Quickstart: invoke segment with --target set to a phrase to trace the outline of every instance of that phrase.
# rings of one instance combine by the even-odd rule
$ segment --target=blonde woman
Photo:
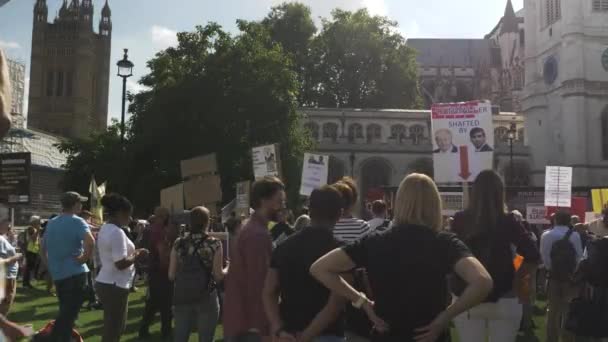
[[[443,230],[440,198],[436,185],[429,177],[421,174],[411,174],[402,181],[397,194],[393,227],[386,232],[364,238],[346,247],[332,251],[315,262],[311,268],[313,276],[332,291],[348,299],[355,307],[363,309],[374,325],[371,341],[415,341],[420,342],[447,341],[449,322],[459,314],[481,302],[492,289],[492,280],[486,270],[471,254],[467,247],[452,234]],[[370,299],[353,289],[340,275],[356,267],[366,267],[374,299]],[[445,279],[450,272],[455,272],[469,284],[462,296],[449,307],[448,291]]]
[[[8,65],[3,53],[0,49],[0,139],[4,137],[7,133],[10,128],[11,122],[11,117],[10,119],[11,111],[11,103],[10,80],[8,72]]]

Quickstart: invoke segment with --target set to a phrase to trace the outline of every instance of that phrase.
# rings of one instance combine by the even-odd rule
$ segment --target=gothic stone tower
[[[28,127],[40,130],[68,138],[87,137],[93,130],[104,130],[107,124],[112,24],[111,13],[107,0],[103,9],[99,25],[99,33],[95,33],[93,27],[93,7],[92,0],[71,0],[71,4],[65,0],[53,23],[47,23],[48,8],[45,0],[36,0],[34,15],[29,102]]]
[[[543,185],[545,165],[570,166],[574,167],[573,185],[594,187],[608,185],[608,24],[608,3],[600,0],[525,0],[525,85],[522,104],[532,155],[532,178],[535,185]]]

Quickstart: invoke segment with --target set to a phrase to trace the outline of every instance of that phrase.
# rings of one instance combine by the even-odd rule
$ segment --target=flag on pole
[[[93,175],[89,186],[90,198],[90,208],[93,215],[93,219],[94,223],[101,225],[103,222],[103,208],[101,204],[101,200],[105,194],[106,190],[106,184],[105,182],[98,187],[94,176]]]

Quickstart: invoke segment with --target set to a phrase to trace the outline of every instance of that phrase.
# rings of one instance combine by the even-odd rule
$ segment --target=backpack
[[[580,267],[583,279],[586,282],[592,286],[603,288],[608,288],[608,263],[608,237],[604,237],[590,240],[587,247],[587,259],[583,260]]]
[[[195,244],[193,253],[181,256],[179,261],[174,284],[174,291],[173,304],[178,305],[200,303],[208,298],[210,293],[215,290],[211,269],[204,264],[199,253],[199,250],[209,236],[205,236],[199,242]]]
[[[550,278],[560,281],[571,281],[575,272],[577,264],[576,257],[576,251],[571,241],[569,240],[574,231],[573,229],[569,229],[563,238],[554,243],[551,249],[550,255],[551,259],[551,267]]]

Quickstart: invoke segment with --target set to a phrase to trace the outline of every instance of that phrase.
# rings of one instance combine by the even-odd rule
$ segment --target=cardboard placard
[[[184,187],[182,183],[175,185],[161,190],[161,207],[168,209],[170,212],[175,213],[180,212],[184,210]]]
[[[214,203],[221,201],[222,194],[220,177],[216,175],[193,178],[184,182],[184,187],[185,207],[189,209],[197,206]]]
[[[196,176],[208,174],[213,174],[217,172],[217,162],[215,154],[210,154],[208,155],[200,156],[190,159],[181,161],[181,173],[182,179],[187,179],[191,177]]]

